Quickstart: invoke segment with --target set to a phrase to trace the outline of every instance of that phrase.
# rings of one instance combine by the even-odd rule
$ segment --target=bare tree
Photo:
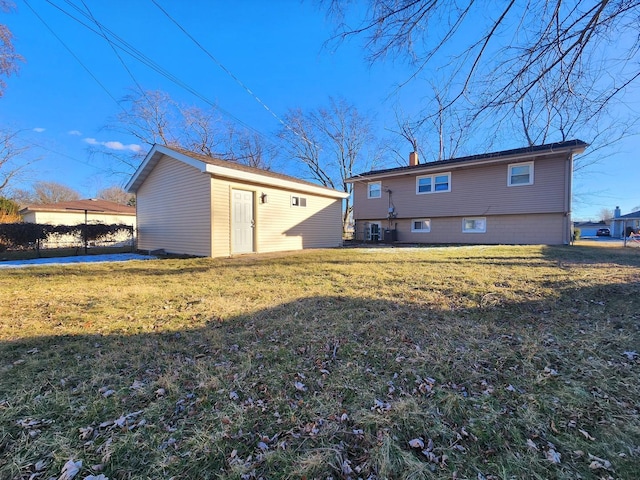
[[[49,204],[80,199],[80,194],[75,190],[61,183],[50,181],[39,181],[34,184],[31,191],[31,203],[38,204]]]
[[[23,57],[15,52],[15,49],[13,45],[13,35],[7,26],[3,24],[0,24],[0,97],[2,97],[6,84],[2,77],[8,77],[18,72],[19,62],[23,61]],[[9,12],[14,6],[12,3],[7,0],[0,0],[0,12]]]
[[[373,141],[371,120],[359,113],[356,107],[341,98],[337,99],[329,98],[329,106],[305,113],[299,109],[290,110],[283,119],[287,127],[282,130],[279,135],[288,154],[305,166],[308,173],[312,179],[327,187],[351,193],[353,185],[345,181],[353,176],[357,171],[371,166],[377,158],[367,156],[366,146],[371,146]],[[346,228],[352,207],[348,197],[343,215],[343,226]]]
[[[174,101],[165,91],[145,91],[139,93],[134,91],[123,99],[124,110],[116,116],[107,129],[134,137],[141,143],[149,147],[155,144],[181,148],[207,156],[233,161],[261,168],[269,168],[268,149],[260,136],[223,120],[215,109],[205,110],[193,105],[182,105]],[[112,160],[114,164],[119,166],[125,171],[116,173],[132,173],[139,166],[144,151],[124,153],[111,151],[103,148],[98,151]]]
[[[611,222],[614,217],[614,210],[609,208],[602,208],[599,212],[598,217],[599,215],[599,220],[607,224]]]
[[[577,159],[575,167],[578,172],[612,154],[612,144],[638,130],[638,117],[625,99],[626,93],[640,82],[640,37],[637,33],[637,20],[640,16],[640,0],[616,1],[605,0],[568,2],[564,0],[527,0],[520,2],[510,1],[488,7],[484,3],[471,0],[448,2],[401,0],[368,0],[369,7],[363,17],[361,9],[350,11],[348,2],[325,0],[329,13],[340,22],[334,40],[341,41],[351,37],[364,38],[369,61],[376,62],[388,56],[408,60],[413,67],[412,74],[402,85],[412,81],[422,81],[421,76],[443,75],[437,84],[448,92],[435,107],[428,103],[413,122],[438,123],[447,111],[460,114],[465,129],[483,132],[474,137],[467,131],[464,154],[494,147],[489,143],[511,143],[519,136],[529,145],[579,138],[591,144],[587,153]]]
[[[486,94],[483,109],[518,104],[539,82],[548,82],[557,92],[568,87],[567,93],[580,96],[586,93],[571,90],[576,78],[586,75],[596,75],[601,82],[599,88],[590,92],[591,99],[604,106],[640,78],[640,73],[635,66],[640,55],[636,21],[640,13],[640,0],[614,1],[609,0],[568,2],[561,0],[530,0],[522,2],[511,0],[489,10],[484,3],[471,0],[452,2],[397,0],[370,0],[368,10],[355,29],[345,19],[349,2],[328,0],[329,13],[341,20],[335,39],[344,39],[354,36],[365,36],[369,60],[374,62],[389,55],[409,59],[414,67],[414,77],[436,61],[448,60],[456,77],[457,92],[450,101],[455,102],[469,92],[470,88],[482,86]]]
[[[135,196],[125,191],[122,187],[116,186],[112,186],[100,190],[97,194],[97,198],[110,201],[124,205],[132,205],[134,202]]]
[[[17,179],[21,173],[24,173],[26,167],[35,160],[27,158],[27,153],[30,147],[20,139],[21,130],[12,131],[8,129],[0,129],[0,196],[2,196],[5,189],[10,186],[11,182]]]

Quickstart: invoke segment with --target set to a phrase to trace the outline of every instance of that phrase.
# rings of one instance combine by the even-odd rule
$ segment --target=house
[[[612,236],[619,238],[627,236],[626,231],[631,230],[636,233],[640,232],[640,211],[636,211],[625,215],[621,215],[621,209],[617,206],[614,213]]]
[[[127,225],[131,227],[130,231],[121,231],[101,240],[96,244],[112,246],[131,246],[135,240],[133,236],[136,226],[136,212],[134,207],[100,199],[91,198],[79,200],[61,202],[50,204],[29,205],[19,211],[24,222],[53,225],[66,225],[71,226],[83,224]],[[58,234],[41,243],[40,246],[44,248],[73,246],[84,240],[73,234]],[[91,242],[93,246],[97,242]]]
[[[586,221],[584,222],[574,222],[574,228],[580,230],[580,238],[590,237],[596,237],[598,230],[605,228],[610,228],[610,225],[603,221],[597,222]]]
[[[138,248],[144,250],[162,250],[171,253],[218,257],[249,253],[257,253],[340,246],[342,242],[342,204],[347,194],[289,176],[209,157],[177,148],[158,145],[154,145],[126,186],[127,191],[135,193],[138,224]]]
[[[18,211],[25,222],[54,225],[76,225],[87,223],[120,224],[136,227],[136,212],[134,207],[105,200],[92,198],[88,199],[61,202],[50,204],[30,205]]]
[[[416,152],[411,153],[408,166],[366,172],[348,179],[354,185],[353,214],[356,225],[356,238],[372,241],[394,241],[412,243],[511,244],[568,244],[571,239],[571,207],[573,156],[582,153],[588,145],[580,140],[568,141],[419,164]]]

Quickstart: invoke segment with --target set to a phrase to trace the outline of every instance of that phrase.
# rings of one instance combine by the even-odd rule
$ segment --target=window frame
[[[486,233],[487,229],[487,222],[486,217],[466,217],[462,219],[462,233],[469,233],[473,234],[482,233]],[[471,221],[477,222],[479,221],[483,222],[483,227],[481,230],[480,228],[466,229],[466,222]]]
[[[305,208],[307,205],[307,199],[306,197],[298,196],[291,195],[290,202],[290,206],[293,207],[300,207]]]
[[[431,219],[429,218],[417,218],[415,219],[411,219],[411,230],[409,230],[413,233],[429,233],[431,230]],[[428,228],[425,228],[415,229],[415,224],[417,223],[420,222],[424,225],[426,224]]]
[[[367,187],[367,198],[370,199],[377,199],[382,198],[382,188],[381,181],[376,181],[378,182],[368,182]],[[372,186],[377,184],[378,188],[378,195],[376,196],[372,196],[371,193],[371,186]]]
[[[507,182],[507,186],[512,187],[525,186],[534,184],[534,161],[530,161],[526,162],[522,162],[510,164],[508,165]],[[513,183],[513,179],[514,175],[512,172],[513,168],[522,167],[524,166],[529,167],[529,179],[527,183]]]
[[[416,177],[416,194],[420,195],[438,193],[446,193],[451,192],[451,184],[452,176],[451,172],[442,172],[434,174],[426,175],[421,175]],[[447,190],[436,190],[436,184],[437,186],[436,179],[438,177],[444,177],[447,177]],[[425,179],[430,179],[429,191],[420,191],[420,180]]]

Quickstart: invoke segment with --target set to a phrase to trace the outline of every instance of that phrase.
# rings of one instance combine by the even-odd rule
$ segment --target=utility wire
[[[289,128],[283,120],[272,110],[247,86],[227,68],[214,56],[196,39],[176,20],[155,0],[151,0],[154,5],[161,11],[193,42],[215,63],[239,85],[246,91],[267,111],[281,124],[286,127]]]
[[[84,0],[81,0],[82,4],[93,21],[100,30],[103,36],[126,71],[130,77],[136,85],[142,94],[147,100],[150,103],[148,98],[144,90],[139,83],[118,52],[113,43],[104,32],[102,25],[96,20],[88,6],[86,4]]]
[[[27,0],[24,0],[24,2],[27,6],[33,13],[44,25],[50,32],[63,46],[69,53],[84,69],[119,107],[124,111],[126,111],[122,105],[116,99],[106,87],[92,72],[82,61],[67,45],[55,32],[49,25],[35,10],[30,4]]]
[[[190,39],[215,63],[237,83],[246,91],[268,112],[285,128],[290,131],[303,141],[315,146],[306,136],[300,133],[284,121],[246,85],[227,68],[214,56],[176,20],[155,0],[151,0],[154,5],[160,10]]]
[[[100,31],[98,31],[50,0],[46,0],[49,4],[100,37],[113,41],[115,39],[114,45],[137,60],[192,94],[213,108],[247,128],[266,140],[272,142],[265,134],[244,122],[230,112],[221,107],[165,69],[145,55],[123,39],[99,22],[95,22],[100,26]],[[86,12],[68,0],[65,1],[68,4],[86,18],[89,18]]]

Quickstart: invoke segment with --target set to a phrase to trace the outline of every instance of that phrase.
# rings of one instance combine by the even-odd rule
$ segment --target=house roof
[[[607,223],[603,221],[597,222],[586,221],[584,222],[574,222],[574,226],[580,228],[580,227],[585,228],[594,228],[607,227],[608,225]]]
[[[356,181],[362,177],[370,178],[380,176],[390,176],[407,174],[422,173],[445,167],[465,166],[478,163],[492,163],[518,159],[518,158],[536,156],[545,156],[565,152],[578,153],[582,153],[588,145],[585,141],[577,140],[567,141],[500,151],[425,163],[414,166],[404,166],[387,169],[374,170],[356,175],[346,181]]]
[[[640,211],[636,211],[625,215],[619,216],[621,217],[617,217],[613,220],[627,220],[631,219],[635,220],[640,219]]]
[[[99,199],[83,199],[79,200],[69,201],[49,204],[38,204],[30,205],[20,210],[21,214],[32,212],[62,212],[69,213],[77,211],[97,213],[117,215],[127,215],[136,216],[136,211],[135,207],[119,204],[115,202]]]
[[[124,189],[131,193],[135,193],[162,157],[166,155],[190,165],[212,175],[248,182],[286,188],[338,198],[346,198],[348,194],[288,175],[248,166],[235,162],[223,160],[196,153],[177,147],[171,147],[155,144],[151,149],[136,172],[135,172]]]

